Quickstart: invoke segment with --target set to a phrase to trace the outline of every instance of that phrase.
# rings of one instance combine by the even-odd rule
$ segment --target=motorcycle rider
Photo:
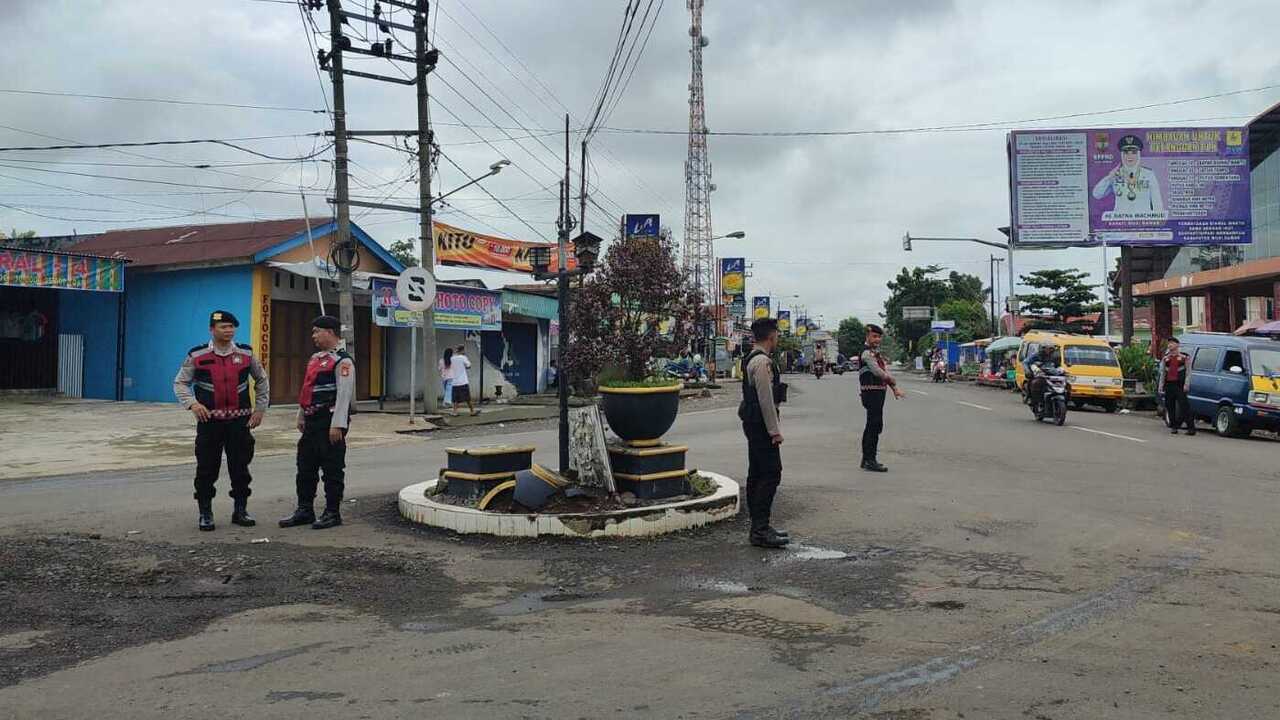
[[[1026,385],[1029,401],[1033,408],[1037,408],[1043,397],[1045,380],[1044,376],[1045,372],[1058,367],[1058,347],[1052,343],[1046,343],[1041,345],[1037,353],[1028,358],[1024,367],[1027,379]]]

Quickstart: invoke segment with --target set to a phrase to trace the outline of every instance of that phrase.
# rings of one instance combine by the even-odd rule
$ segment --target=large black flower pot
[[[611,429],[622,440],[634,446],[655,445],[674,423],[678,412],[680,392],[683,386],[679,384],[665,387],[623,388],[600,387],[602,410]]]

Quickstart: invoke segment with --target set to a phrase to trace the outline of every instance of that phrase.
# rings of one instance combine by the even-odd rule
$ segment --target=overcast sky
[[[830,326],[847,314],[873,318],[887,293],[885,284],[902,265],[935,263],[987,277],[988,247],[919,244],[911,255],[901,251],[902,233],[1002,238],[995,229],[1009,222],[1004,135],[1011,128],[1240,124],[1280,100],[1280,88],[1140,110],[1042,122],[1029,119],[1152,104],[1265,86],[1279,75],[1270,29],[1280,23],[1280,5],[1265,0],[1037,3],[1006,1],[706,0],[704,65],[708,125],[712,131],[884,130],[1012,121],[990,129],[820,137],[710,137],[715,184],[711,213],[716,234],[743,229],[747,239],[718,241],[718,256],[744,256],[755,265],[747,294],[795,295]],[[504,156],[515,165],[484,185],[524,220],[520,221],[479,191],[460,192],[440,219],[471,229],[522,239],[552,239],[563,137],[527,137],[562,126],[566,108],[579,128],[607,68],[627,0],[440,0],[432,31],[445,59],[432,79],[433,116],[443,153],[473,174]],[[277,0],[130,2],[83,0],[9,1],[0,19],[6,74],[0,88],[272,106],[324,110],[330,84],[319,77],[298,6]],[[300,183],[306,188],[310,213],[324,215],[332,167],[324,162],[275,162],[222,146],[194,146],[0,153],[0,227],[54,234],[133,227],[301,216]],[[0,93],[0,146],[294,135],[239,143],[268,155],[290,159],[312,152],[329,120],[324,113],[189,106]],[[686,136],[604,131],[593,142],[591,179],[597,201],[612,211],[658,212],[682,239]],[[608,127],[683,131],[688,125],[689,13],[680,0],[657,0],[655,29]],[[417,202],[409,155],[353,142],[353,195]],[[350,128],[414,128],[413,88],[349,78],[346,86]],[[1101,277],[1097,250],[1017,253],[1016,270],[1078,266]],[[413,216],[356,210],[357,222],[385,244],[417,233]],[[447,161],[440,161],[441,185],[449,190],[467,179]],[[592,208],[587,229],[612,228],[618,220]],[[352,67],[395,75],[386,60],[357,60]],[[491,272],[482,276],[493,285],[525,279]],[[477,272],[444,268],[442,278],[475,277]],[[195,170],[194,163],[265,163]],[[136,178],[178,185],[123,181],[68,173]],[[321,10],[313,19],[325,31],[329,16]],[[373,2],[345,0],[350,10]]]

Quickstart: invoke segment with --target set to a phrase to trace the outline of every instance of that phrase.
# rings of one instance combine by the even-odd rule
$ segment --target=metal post
[[[351,247],[351,236],[348,177],[348,149],[346,128],[343,59],[343,30],[340,0],[326,0],[330,18],[331,52],[335,154],[335,201],[337,216],[336,248],[339,267],[339,317],[342,336],[348,352],[356,356],[353,291],[350,265],[355,257]]]
[[[1121,247],[1120,266],[1122,328],[1122,343],[1127,346],[1132,344],[1134,332],[1134,322],[1132,284],[1132,248],[1126,245]]]
[[[1013,242],[1010,238],[1007,249],[1008,251],[1008,269],[1009,285],[1007,294],[1010,318],[1010,334],[1013,335],[1017,334],[1017,300],[1014,269],[1013,252]]]
[[[990,255],[989,260],[990,288],[990,299],[991,319],[992,337],[994,338],[998,333],[998,321],[996,315],[996,302],[995,271],[996,259],[994,255]]]
[[[585,221],[585,216],[587,204],[587,143],[585,139],[581,143],[580,166],[580,204],[579,227],[579,232],[585,232],[586,228]]]
[[[434,276],[434,241],[431,194],[431,149],[433,140],[429,119],[429,97],[427,83],[429,68],[426,63],[428,0],[419,0],[414,20],[416,58],[418,166],[419,182],[421,266]],[[423,312],[422,352],[423,376],[425,380],[424,411],[429,414],[438,411],[435,388],[441,385],[436,362],[437,348],[433,306]],[[481,400],[484,394],[481,386]]]
[[[416,405],[417,334],[417,330],[416,326],[411,326],[410,390],[409,397],[409,424],[415,423]],[[424,392],[424,399],[429,395],[433,394],[428,387]]]
[[[1102,244],[1103,290],[1102,290],[1104,310],[1103,311],[1103,321],[1104,335],[1109,343],[1110,335],[1110,307],[1109,296],[1110,286],[1108,274],[1107,247],[1105,236],[1102,236]]]
[[[560,341],[557,353],[557,363],[563,373],[565,348],[568,338],[569,277],[567,273],[567,243],[570,231],[569,166],[569,115],[565,115],[565,177],[561,184],[561,219],[558,230],[558,256],[557,279],[558,317],[560,325]],[[562,474],[568,473],[569,467],[568,377],[560,377],[558,385],[558,396],[559,412],[558,431],[559,469]]]

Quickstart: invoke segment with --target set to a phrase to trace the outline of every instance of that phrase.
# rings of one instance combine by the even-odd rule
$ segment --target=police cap
[[[341,327],[339,320],[333,316],[327,315],[321,315],[314,319],[312,325],[313,328],[327,329],[332,331],[336,334],[340,331]]]
[[[1135,149],[1140,151],[1144,149],[1143,143],[1137,135],[1131,134],[1127,134],[1120,139],[1118,143],[1118,148],[1122,151],[1133,149]]]
[[[238,328],[240,324],[234,314],[224,310],[216,310],[210,313],[209,322],[210,327],[220,323],[229,323]]]
[[[884,334],[884,330],[880,326],[873,324],[868,323],[865,326],[867,333],[872,333],[882,335]]]

